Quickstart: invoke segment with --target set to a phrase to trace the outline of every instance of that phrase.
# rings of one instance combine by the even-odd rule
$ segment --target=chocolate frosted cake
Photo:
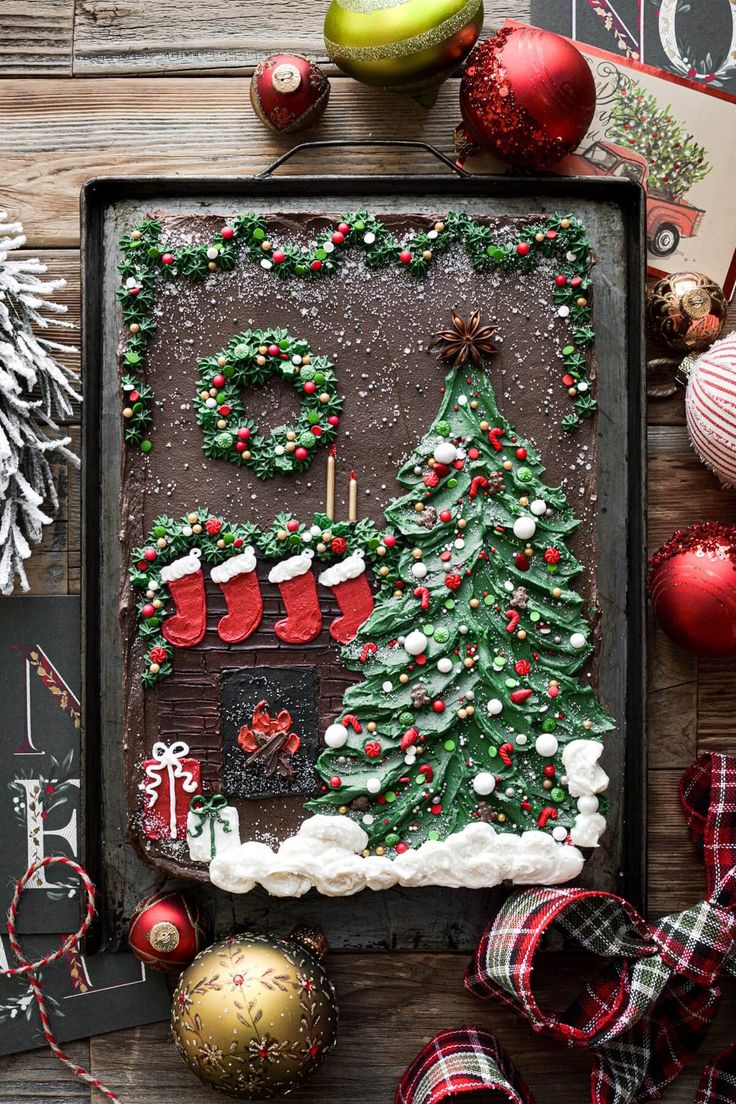
[[[574,877],[603,832],[601,739],[614,726],[596,697],[596,437],[588,243],[583,225],[571,215],[492,219],[445,211],[432,218],[355,212],[332,218],[309,214],[149,217],[121,241],[121,407],[124,425],[121,519],[124,570],[121,587],[128,800],[131,836],[142,855],[159,869],[243,893],[259,883],[276,895],[301,895],[313,887],[331,896],[400,885],[491,886],[502,880],[554,884]]]

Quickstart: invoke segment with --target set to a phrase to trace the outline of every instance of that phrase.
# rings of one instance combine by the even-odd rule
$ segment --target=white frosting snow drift
[[[325,896],[347,896],[368,888],[381,891],[394,885],[484,888],[509,880],[521,884],[559,885],[579,875],[585,861],[578,848],[555,841],[548,832],[528,831],[519,836],[495,832],[489,823],[473,823],[444,841],[429,841],[392,859],[382,856],[363,857],[360,853],[368,844],[368,834],[348,816],[316,815],[304,821],[296,835],[285,840],[276,852],[261,842],[247,842],[217,855],[210,865],[210,877],[214,885],[228,892],[247,893],[259,884],[275,897],[298,897],[315,888]]]

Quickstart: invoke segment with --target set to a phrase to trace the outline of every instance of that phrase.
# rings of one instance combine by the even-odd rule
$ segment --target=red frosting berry
[[[222,239],[228,240],[232,239],[234,235],[234,229],[228,226],[224,226],[220,232]]]
[[[239,548],[243,546],[244,542],[243,538],[236,538],[233,543],[233,547],[235,548]]]
[[[306,448],[300,446],[295,449],[294,455],[297,460],[302,461],[307,459],[308,453]]]
[[[312,426],[310,430],[313,435],[318,438],[322,436],[323,430],[321,426],[317,425]]]
[[[347,548],[347,542],[345,538],[341,537],[335,537],[331,542],[330,547],[332,552],[336,554],[343,554]]]
[[[237,441],[235,444],[235,448],[237,452],[241,453],[245,452],[247,448],[247,444],[243,441]]]
[[[140,393],[134,390],[129,393],[129,400],[134,403],[138,402],[140,398]]]
[[[389,548],[393,548],[396,544],[396,536],[393,534],[385,534],[382,539],[385,547]]]
[[[521,460],[526,459],[527,455],[527,449],[523,447],[520,447],[515,450],[515,455],[517,459]]]
[[[574,385],[574,379],[571,375],[566,373],[562,378],[562,382],[566,387],[570,387]]]
[[[514,704],[521,704],[527,700],[533,693],[533,690],[526,688],[528,689],[521,689],[513,691],[510,695],[510,701]]]
[[[550,777],[554,777],[556,773],[556,769],[553,765],[549,764],[544,767],[543,772],[545,776]]]
[[[268,355],[274,357],[279,355],[281,351],[277,344],[270,344],[268,347]]]
[[[438,699],[433,702],[432,709],[437,713],[441,713],[445,711],[445,703]]]
[[[404,853],[409,850],[409,845],[402,841],[396,845],[396,852],[400,854]]]
[[[364,746],[364,753],[368,758],[373,759],[379,758],[382,752],[382,748],[380,742],[376,740],[370,740]]]
[[[157,551],[153,547],[149,547],[144,550],[144,556],[145,560],[152,563],[156,561],[158,557]]]
[[[345,235],[349,233],[350,229],[350,225],[345,222],[341,222],[338,226],[338,230],[341,234]]]
[[[568,282],[567,276],[560,274],[555,277],[555,282],[558,287],[562,288],[566,286]]]
[[[229,416],[232,411],[230,406],[227,404],[222,404],[219,408],[219,412],[221,416],[225,417]]]
[[[340,245],[344,243],[345,239],[344,233],[339,230],[333,234],[331,240],[335,245]]]
[[[303,391],[307,394],[313,394],[316,390],[316,383],[312,380],[307,380],[303,386]]]
[[[452,514],[450,510],[442,510],[439,515],[441,521],[448,524],[452,519]]]
[[[451,590],[457,590],[462,584],[462,577],[456,573],[450,573],[445,578],[445,586]]]
[[[152,663],[162,664],[165,663],[168,657],[165,648],[156,645],[149,653],[149,658]]]
[[[583,281],[581,277],[576,276],[571,279],[571,286],[575,288],[580,287]]]
[[[410,263],[412,259],[412,255],[411,251],[407,250],[402,250],[399,255],[399,260],[404,264]]]
[[[242,427],[238,429],[237,434],[238,438],[242,441],[245,441],[249,439],[251,434],[251,430],[247,427]]]
[[[521,242],[517,244],[516,250],[518,255],[523,256],[527,255],[530,250],[530,245],[525,242]]]
[[[342,783],[340,777],[335,775],[330,778],[329,781],[330,786],[334,789],[336,789],[340,787]]]
[[[316,259],[311,262],[310,266],[311,270],[316,272],[321,270],[323,266],[323,261]]]
[[[208,518],[204,526],[207,533],[211,535],[216,535],[222,530],[222,522],[216,518]]]
[[[225,385],[225,377],[220,372],[213,377],[212,382],[212,386],[219,389]]]
[[[173,254],[166,252],[161,257],[161,262],[164,264],[169,265],[173,263],[175,259]]]
[[[146,618],[150,618],[154,616],[156,612],[155,608],[152,604],[148,603],[143,606],[141,611],[143,616]]]
[[[552,565],[559,563],[561,556],[559,549],[552,547],[545,549],[543,555],[543,559],[547,564]]]
[[[339,424],[340,420],[337,415],[330,415],[327,420],[330,426],[337,427]]]
[[[292,533],[297,531],[299,523],[296,519],[290,519],[286,524],[287,530]]]

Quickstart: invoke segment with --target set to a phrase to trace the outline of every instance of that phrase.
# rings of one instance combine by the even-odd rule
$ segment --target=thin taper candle
[[[330,520],[334,520],[335,514],[336,465],[336,448],[333,444],[329,450],[327,462],[326,485],[326,498],[325,511]]]
[[[357,477],[355,471],[350,471],[348,511],[348,518],[349,522],[356,522],[358,515],[358,486]]]

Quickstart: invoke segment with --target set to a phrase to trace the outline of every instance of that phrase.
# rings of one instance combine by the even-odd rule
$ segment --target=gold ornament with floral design
[[[454,308],[451,312],[452,326],[435,334],[435,344],[441,348],[440,359],[459,369],[469,360],[476,367],[480,366],[481,360],[497,351],[492,339],[496,330],[496,326],[480,326],[481,311],[476,309],[467,321]]]
[[[336,1040],[337,1010],[334,988],[318,958],[326,951],[326,942],[306,929],[298,929],[289,940],[273,940],[250,933],[231,937],[202,951],[181,976],[173,997],[171,1024],[175,1043],[189,1069],[206,1085],[242,1099],[267,1099],[288,1093],[319,1067]]]

